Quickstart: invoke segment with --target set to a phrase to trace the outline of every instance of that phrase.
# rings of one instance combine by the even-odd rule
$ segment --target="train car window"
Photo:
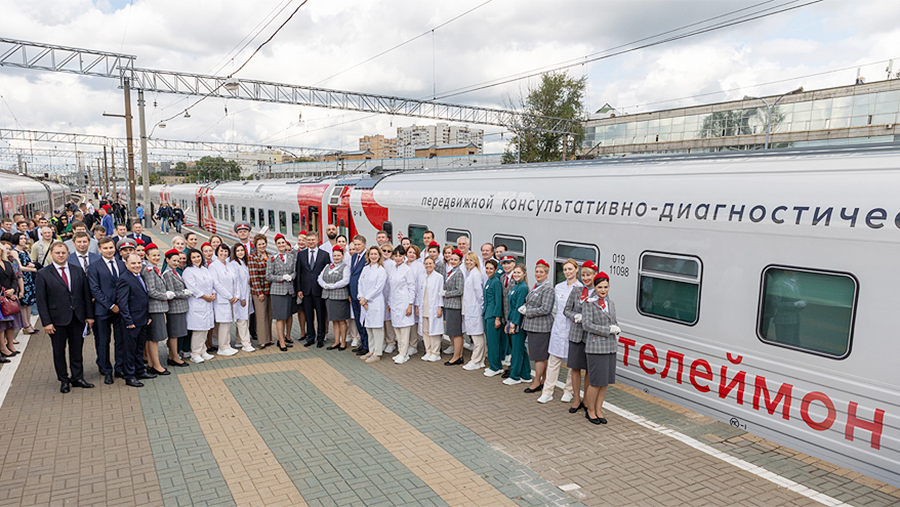
[[[419,250],[424,250],[425,247],[423,238],[424,232],[429,229],[427,226],[410,224],[408,227],[408,237],[413,245],[415,245],[421,249]]]
[[[256,225],[256,219],[255,208],[250,207],[252,208],[249,209],[249,214],[251,227],[255,227]]]
[[[459,237],[467,237],[470,241],[470,249],[472,249],[471,241],[472,241],[471,233],[467,230],[453,229],[446,229],[446,244],[451,244],[456,245],[457,241]]]
[[[235,207],[236,206],[232,205],[230,207],[230,220],[231,222],[235,222]]]
[[[639,270],[638,312],[644,315],[693,326],[698,321],[699,312],[702,266],[699,258],[681,255],[653,252],[645,252],[641,255]],[[613,260],[614,264],[610,265],[611,275],[627,276],[627,268]]]
[[[579,266],[589,260],[599,265],[599,249],[593,245],[568,242],[558,242],[555,249],[555,274],[554,283],[559,283],[565,280],[563,272],[563,265],[568,259],[572,259],[578,262]]]
[[[258,211],[259,226],[261,227],[265,226],[264,217],[264,212],[262,208],[261,207]]]
[[[270,229],[274,230],[275,226],[275,214],[274,210],[267,210],[268,216],[268,222]]]
[[[283,234],[287,234],[287,227],[286,212],[282,211],[279,211],[279,228],[281,233]]]
[[[307,218],[304,214],[304,216],[301,216],[301,231],[308,231],[308,227]]]
[[[393,227],[391,222],[387,221],[386,221],[382,223],[382,230],[386,232],[387,233],[389,242],[393,243],[394,239],[393,238]]]
[[[518,262],[525,263],[526,245],[525,238],[520,236],[514,236],[502,234],[494,234],[492,243],[496,247],[501,244],[506,245],[507,249],[506,254],[512,255],[516,257]],[[480,252],[480,245],[478,249]]]
[[[292,227],[292,233],[294,237],[298,237],[301,230],[300,225],[300,217],[299,213],[292,213],[291,217]]]
[[[242,206],[241,209],[241,220],[246,221],[247,219],[247,208]]]
[[[758,336],[763,342],[838,359],[843,359],[850,354],[858,289],[858,281],[851,274],[819,271],[791,267],[769,266],[763,271],[757,330]]]

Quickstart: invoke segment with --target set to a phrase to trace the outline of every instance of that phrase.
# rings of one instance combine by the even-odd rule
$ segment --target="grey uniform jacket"
[[[582,287],[571,290],[564,309],[564,315],[571,320],[573,320],[573,324],[571,325],[568,338],[570,342],[579,343],[585,341],[587,334],[584,330],[581,323],[574,321],[574,316],[583,312],[583,304],[581,298]],[[592,289],[589,289],[589,297],[594,297]]]
[[[292,251],[284,254],[276,254],[271,257],[267,263],[266,276],[271,283],[270,290],[270,295],[289,295],[294,294],[294,285],[293,281],[288,282],[283,280],[283,275],[290,274],[296,279],[296,253]],[[284,255],[284,262],[281,261],[281,255]]]
[[[617,352],[617,337],[610,332],[610,325],[617,325],[615,306],[611,300],[607,299],[608,314],[598,306],[596,296],[583,303],[582,312],[582,327],[587,331],[587,339],[584,351],[588,354],[608,354]]]
[[[554,316],[553,308],[555,301],[555,291],[553,286],[546,280],[542,285],[530,291],[526,297],[525,305],[526,311],[522,327],[526,331],[539,333],[550,332],[553,326]]]
[[[502,311],[503,315],[501,320],[504,325],[507,321],[507,317],[509,314],[509,303],[508,299],[510,288],[516,285],[514,279],[509,278],[509,284],[507,285],[506,273],[504,273],[500,279],[501,284],[502,288]]]
[[[168,301],[170,314],[180,314],[187,313],[189,309],[188,297],[185,293],[186,287],[182,278],[173,269],[168,269],[162,273],[162,277],[165,283],[167,290],[175,293],[176,295],[174,299]]]
[[[444,282],[444,288],[443,307],[450,309],[462,309],[462,296],[464,292],[465,284],[465,278],[461,266],[453,270],[449,278],[446,278]]]
[[[141,276],[146,286],[149,299],[149,313],[166,313],[170,310],[166,294],[166,286],[162,276],[157,274],[152,266],[144,266],[141,271]]]
[[[343,262],[335,266],[342,268],[331,271],[328,266],[323,270],[322,277],[325,283],[331,284],[335,284],[342,281],[344,270],[349,270],[350,266]],[[346,286],[332,289],[324,288],[322,290],[322,299],[341,300],[348,300],[350,296],[349,286]]]

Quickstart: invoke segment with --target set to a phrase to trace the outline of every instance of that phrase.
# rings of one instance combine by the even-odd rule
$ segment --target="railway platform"
[[[620,384],[609,390],[606,408],[607,425],[594,426],[558,400],[536,404],[537,394],[523,394],[523,386],[504,386],[498,378],[418,360],[421,353],[402,366],[386,360],[366,365],[349,352],[295,346],[284,353],[274,347],[169,370],[173,374],[146,381],[146,388],[129,388],[120,380],[105,386],[97,371],[89,338],[85,347],[86,379],[97,387],[60,394],[53,370],[49,340],[43,332],[19,339],[24,352],[0,368],[0,506],[66,505],[143,506],[458,506],[634,505],[867,506],[900,505],[898,488],[792,450]],[[157,230],[146,230],[159,245],[170,241]]]

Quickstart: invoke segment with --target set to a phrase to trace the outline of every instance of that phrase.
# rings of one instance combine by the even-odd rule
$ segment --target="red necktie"
[[[280,254],[280,257],[283,264],[285,261],[284,255],[282,254]]]
[[[153,268],[155,272],[158,276],[161,276],[161,274],[158,268],[154,266]]]
[[[508,287],[509,283],[509,281],[510,277],[508,276],[506,277],[505,278],[505,287]]]
[[[332,263],[330,266],[330,269],[334,270],[333,269],[335,268],[335,264]]]
[[[60,270],[61,276],[63,280],[66,285],[68,290],[71,290],[68,277],[67,276],[65,267],[61,267]]]
[[[589,290],[587,287],[583,287],[581,292],[581,296],[580,298],[582,302],[583,302],[587,299],[589,294]]]

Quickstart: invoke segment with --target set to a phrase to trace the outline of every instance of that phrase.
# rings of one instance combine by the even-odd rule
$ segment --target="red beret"
[[[334,245],[332,249],[333,253],[335,251],[341,251],[343,254],[344,250],[340,245]]]
[[[289,241],[285,240],[288,247],[291,247],[291,243]]]
[[[591,261],[587,261],[583,263],[582,268],[586,268],[591,269],[595,271],[599,271],[599,269],[595,263]]]
[[[603,280],[609,281],[609,277],[606,273],[601,271],[601,272],[594,276],[593,282],[595,285],[598,281]]]
[[[545,260],[541,259],[537,261],[536,266],[541,265],[542,265],[548,268],[549,270],[549,265]]]
[[[428,248],[435,247],[440,248],[440,244],[438,242],[434,241],[433,241],[429,243]]]
[[[158,249],[158,246],[154,243],[151,242],[145,246],[145,250]]]
[[[299,232],[298,236],[305,236],[309,233],[307,231],[303,230]],[[277,236],[276,237],[277,239]]]
[[[454,250],[450,253],[457,255],[462,258],[463,256],[462,252],[458,249],[452,249]]]
[[[136,244],[137,245],[144,245],[144,243],[141,239],[137,238],[135,238],[134,241]]]
[[[282,234],[276,234],[275,238],[274,236],[274,241],[277,241],[279,239],[285,239],[284,235]]]
[[[179,255],[181,252],[174,248],[171,249],[165,253],[165,256],[167,259],[172,256]]]
[[[212,246],[209,242],[204,242],[200,247],[201,249],[207,246],[213,247]]]

